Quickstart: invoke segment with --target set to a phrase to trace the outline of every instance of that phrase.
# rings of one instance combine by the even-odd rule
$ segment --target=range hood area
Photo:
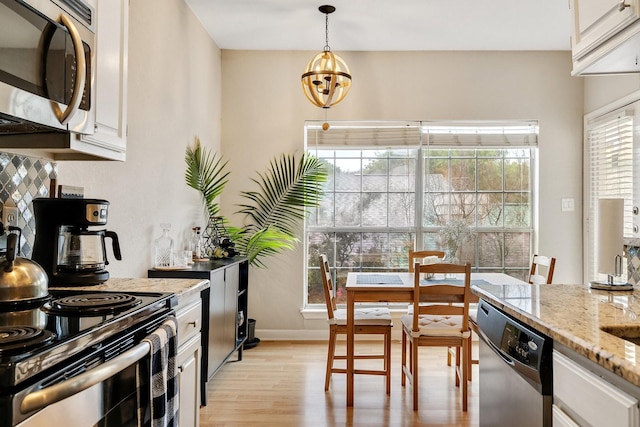
[[[126,157],[126,146],[122,144],[109,144],[109,138],[118,131],[111,131],[108,126],[104,126],[106,136],[102,134],[100,138],[95,135],[80,133],[61,129],[42,123],[38,123],[6,113],[11,110],[4,109],[0,101],[0,150],[26,156],[43,158],[56,161],[69,160],[113,160],[124,161]],[[110,138],[119,142],[122,139]],[[0,92],[2,92],[2,83],[0,83]],[[94,128],[99,127],[96,122]]]
[[[111,160],[109,158],[102,156],[95,152],[100,150],[93,149],[93,153],[86,152],[86,148],[84,143],[76,138],[76,136],[67,132],[44,132],[13,134],[5,134],[0,131],[0,151],[7,151],[13,153],[27,156],[44,158],[56,161],[67,160]]]
[[[51,121],[56,118],[51,113],[51,107],[49,102],[32,102],[28,104],[22,104],[14,102],[3,102],[3,100],[14,100],[16,91],[7,88],[6,84],[0,82],[0,150],[28,156],[50,159],[55,161],[62,160],[125,160],[125,150],[119,153],[114,148],[87,133],[74,132],[57,123],[58,127]],[[97,126],[92,112],[84,116],[90,123],[93,131]],[[27,119],[16,114],[25,109],[24,115],[41,119],[37,122]],[[5,92],[10,92],[14,95],[2,97]]]

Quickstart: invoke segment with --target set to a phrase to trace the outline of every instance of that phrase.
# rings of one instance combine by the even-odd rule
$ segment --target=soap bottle
[[[173,266],[174,262],[173,258],[174,254],[174,244],[173,240],[169,235],[171,224],[163,223],[159,225],[162,229],[162,235],[155,240],[155,251],[154,268],[168,268]]]

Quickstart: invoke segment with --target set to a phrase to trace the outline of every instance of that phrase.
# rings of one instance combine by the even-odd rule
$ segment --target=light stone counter
[[[134,292],[158,292],[175,293],[178,298],[186,297],[194,293],[199,293],[203,290],[209,288],[209,280],[199,279],[165,279],[133,278],[111,278],[104,283],[99,285],[79,287],[56,287],[56,289],[87,290]]]
[[[600,327],[615,326],[630,326],[635,329],[636,337],[640,337],[640,290],[612,292],[593,290],[583,285],[526,285],[480,285],[472,287],[472,291],[481,298],[498,307],[517,319],[552,338],[556,342],[560,343],[633,384],[640,387],[640,346],[602,331]]]

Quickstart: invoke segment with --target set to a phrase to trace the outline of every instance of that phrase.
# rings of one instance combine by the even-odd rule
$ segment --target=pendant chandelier
[[[328,16],[335,11],[335,6],[324,5],[319,7],[319,11],[325,15],[325,36],[326,43],[323,51],[315,56],[308,64],[301,78],[303,91],[308,100],[316,106],[327,109],[343,100],[349,91],[351,84],[351,76],[347,65],[343,59],[331,52],[328,40]]]

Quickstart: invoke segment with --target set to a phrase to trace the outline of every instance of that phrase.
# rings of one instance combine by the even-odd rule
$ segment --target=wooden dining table
[[[346,285],[347,299],[347,364],[346,368],[347,382],[347,406],[354,406],[354,312],[356,303],[413,303],[414,283],[414,273],[404,272],[349,272]],[[471,273],[471,285],[487,284],[500,285],[524,284],[524,281],[502,273]],[[443,283],[444,277],[435,276],[429,279],[421,279],[424,285]],[[446,283],[458,283],[463,284],[463,275],[459,275],[454,279],[447,279]],[[478,298],[472,293],[472,302],[477,302]]]

